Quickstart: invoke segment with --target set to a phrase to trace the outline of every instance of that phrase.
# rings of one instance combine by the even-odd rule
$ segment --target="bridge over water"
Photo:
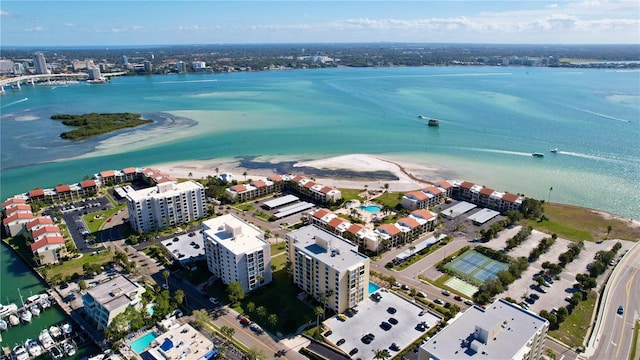
[[[0,92],[5,93],[5,86],[17,87],[18,88],[25,84],[35,85],[35,83],[48,82],[61,80],[66,81],[81,80],[85,80],[88,78],[88,74],[84,73],[75,73],[71,74],[48,74],[28,75],[9,78],[0,80]],[[105,73],[101,75],[107,79],[113,76],[118,76],[126,74],[126,72],[117,72],[115,73]]]

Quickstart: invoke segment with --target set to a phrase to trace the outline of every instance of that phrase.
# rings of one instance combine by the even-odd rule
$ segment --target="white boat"
[[[58,345],[54,345],[50,350],[50,353],[53,359],[55,360],[59,360],[63,358],[64,356],[64,354],[60,347]]]
[[[46,295],[42,295],[39,301],[40,307],[41,305],[42,310],[44,310],[50,307],[51,306],[51,302],[50,301]]]
[[[55,343],[48,330],[47,329],[43,329],[40,334],[38,339],[44,349],[44,350],[48,350],[52,348],[55,344]]]
[[[50,335],[54,338],[58,338],[63,335],[59,327],[58,327],[54,325],[50,327],[49,330]]]
[[[62,348],[64,352],[67,356],[71,356],[75,355],[76,351],[76,348],[73,343],[69,340],[66,340],[61,343]]]
[[[18,317],[16,315],[12,314],[13,315],[10,315],[8,319],[9,319],[9,324],[13,326],[14,326],[18,325],[20,321]]]
[[[30,322],[32,319],[32,313],[26,308],[22,310],[20,314],[20,319],[25,322]]]
[[[41,310],[39,306],[40,305],[34,304],[31,308],[30,310],[32,314],[33,315],[38,317],[41,311]]]
[[[42,348],[35,339],[27,339],[25,343],[25,347],[31,356],[36,357],[40,356],[42,353]]]
[[[555,149],[551,149],[550,152],[553,153],[558,153],[559,149],[558,151],[558,148],[553,148]]]
[[[12,351],[12,358],[15,360],[25,360],[29,359],[29,355],[26,349],[21,345],[15,345]]]
[[[8,327],[8,323],[4,319],[0,319],[0,331],[3,331],[7,329]]]
[[[5,305],[0,304],[0,317],[4,317],[14,313],[17,312],[18,308],[16,304],[12,303],[11,304]]]
[[[40,299],[40,295],[39,294],[37,295],[33,295],[28,297],[27,299],[27,303],[30,303],[38,301]]]
[[[71,325],[68,323],[66,323],[62,325],[62,330],[64,334],[71,334],[73,330]]]

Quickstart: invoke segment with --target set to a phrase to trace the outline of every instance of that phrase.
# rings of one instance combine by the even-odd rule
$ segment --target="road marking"
[[[634,273],[633,273],[628,281],[625,286],[626,297],[625,304],[625,308],[628,309],[624,313],[623,317],[621,333],[619,343],[622,343],[623,341],[624,336],[626,333],[624,328],[626,324],[626,318],[629,311],[628,312],[629,293],[630,295],[631,286],[634,279],[640,269],[636,269]],[[617,351],[616,354],[616,358],[620,357],[619,356],[619,353],[622,347],[623,346],[619,346]]]

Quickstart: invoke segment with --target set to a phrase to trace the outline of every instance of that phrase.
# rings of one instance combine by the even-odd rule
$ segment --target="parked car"
[[[394,314],[396,313],[396,309],[392,307],[388,307],[387,310],[388,313],[390,314]]]
[[[461,296],[457,295],[455,295],[454,298],[456,301],[461,301],[463,300]]]
[[[324,333],[325,338],[326,337],[328,337],[328,336],[332,335],[333,332],[330,330]]]
[[[357,348],[353,348],[353,349],[349,351],[349,355],[352,356],[356,354],[357,352],[358,354],[358,350]]]
[[[212,304],[217,305],[219,304],[219,300],[218,302],[217,298],[213,297],[210,297],[209,300]]]
[[[423,292],[417,292],[416,294],[418,297],[427,298],[426,294]]]
[[[337,344],[335,345],[340,346],[346,342],[347,341],[343,338],[342,338],[335,343]]]
[[[391,329],[392,327],[393,326],[389,323],[385,321],[384,321],[379,325],[383,330],[387,331]]]
[[[444,296],[450,296],[451,293],[447,290],[443,290],[442,293]]]
[[[348,318],[343,314],[338,314],[337,317],[338,319],[343,321],[347,321]]]
[[[393,325],[397,325],[398,324],[398,320],[395,318],[392,317],[388,319],[388,322]]]
[[[436,298],[435,300],[434,298],[434,303],[441,305],[445,304],[444,303],[443,300],[442,300],[438,298]]]

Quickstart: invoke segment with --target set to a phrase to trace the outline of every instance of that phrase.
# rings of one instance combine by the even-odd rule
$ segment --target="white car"
[[[219,301],[214,297],[210,297],[209,300],[212,304],[217,305],[219,304]]]
[[[169,290],[169,288],[168,284],[164,283],[160,285],[162,286],[161,287],[166,290]]]

